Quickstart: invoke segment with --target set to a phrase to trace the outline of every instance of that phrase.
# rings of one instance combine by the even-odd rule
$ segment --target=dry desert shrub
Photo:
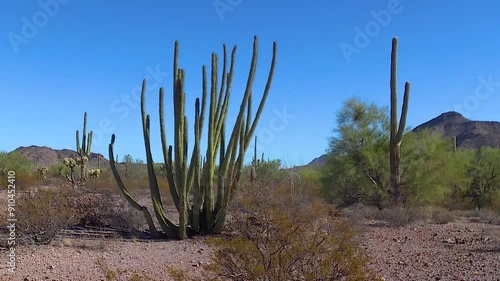
[[[375,219],[387,222],[389,225],[399,227],[409,225],[426,219],[426,216],[421,207],[414,205],[409,204],[405,205],[397,206],[393,206],[377,211],[374,215]]]
[[[69,192],[51,189],[42,189],[35,192],[20,194],[17,199],[17,207],[16,214],[18,222],[18,227],[17,229],[21,239],[20,242],[32,244],[48,244],[53,240],[58,231],[76,223],[78,220],[78,215],[68,198]]]
[[[432,222],[439,224],[444,224],[455,221],[455,214],[451,211],[447,209],[443,208],[434,208],[431,214]]]
[[[216,248],[212,263],[205,268],[228,280],[376,280],[369,272],[363,252],[354,241],[354,232],[350,225],[342,218],[335,208],[316,198],[303,195],[290,194],[287,184],[282,182],[277,185],[268,185],[263,181],[254,186],[247,184],[243,185],[232,212],[231,228],[233,233],[225,237],[212,238],[207,241]]]

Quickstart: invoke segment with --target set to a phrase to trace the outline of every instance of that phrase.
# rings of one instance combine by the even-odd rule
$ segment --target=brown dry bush
[[[42,189],[35,192],[20,194],[17,199],[17,205],[16,214],[18,222],[18,233],[21,239],[19,242],[31,244],[48,244],[53,240],[58,231],[76,223],[78,219],[77,213],[68,199],[68,192],[49,189]]]
[[[376,279],[369,272],[366,259],[362,250],[354,241],[354,231],[333,207],[316,198],[300,193],[292,194],[286,181],[272,186],[261,180],[256,186],[244,183],[235,201],[230,224],[233,233],[226,237],[218,237],[207,240],[216,248],[213,258],[213,263],[207,266],[208,270],[231,280],[372,280]]]
[[[426,216],[420,206],[409,204],[405,205],[397,206],[392,206],[375,212],[374,217],[375,219],[387,222],[389,225],[399,227],[410,225],[417,222],[425,220]]]
[[[118,194],[106,193],[83,193],[69,189],[39,189],[41,190],[22,193],[18,195],[16,214],[19,226],[18,227],[22,243],[33,244],[47,244],[51,242],[59,231],[75,225],[90,227],[110,227],[118,230],[133,231],[141,227],[141,221],[138,214],[133,213],[133,211],[124,200],[120,198]]]
[[[455,214],[451,211],[447,209],[443,208],[436,208],[432,210],[431,218],[432,217],[432,222],[439,224],[444,224],[455,221]]]

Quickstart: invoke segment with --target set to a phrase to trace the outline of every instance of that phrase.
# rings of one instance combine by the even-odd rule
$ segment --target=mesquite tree
[[[175,224],[166,216],[161,198],[150,145],[150,117],[146,111],[146,80],[143,80],[141,102],[142,121],[150,191],[156,218],[161,228],[161,232],[156,229],[152,217],[147,208],[137,203],[127,190],[115,166],[113,147],[116,136],[112,136],[109,151],[111,169],[121,191],[132,207],[143,212],[153,236],[182,239],[194,234],[219,233],[224,225],[228,205],[238,185],[244,164],[244,157],[256,128],[270,90],[274,74],[277,56],[277,42],[273,43],[273,56],[265,88],[254,117],[252,117],[252,108],[253,84],[256,72],[258,56],[258,38],[254,37],[253,54],[248,79],[237,117],[230,136],[226,144],[226,121],[233,80],[236,51],[236,45],[233,49],[229,69],[227,50],[224,44],[223,70],[219,89],[218,72],[218,55],[213,52],[211,61],[210,88],[208,87],[206,66],[202,68],[203,86],[201,102],[198,97],[195,102],[194,135],[194,144],[190,160],[188,154],[188,120],[185,114],[185,94],[184,90],[185,76],[184,70],[178,67],[179,43],[175,41],[174,56],[173,98],[174,104],[174,134],[172,144],[168,146],[164,113],[164,88],[159,89],[159,109],[164,168],[172,198],[179,214],[179,225]],[[207,111],[208,109],[208,133],[207,148],[203,162],[200,145]]]

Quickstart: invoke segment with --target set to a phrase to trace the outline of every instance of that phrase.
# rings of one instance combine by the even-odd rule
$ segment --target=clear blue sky
[[[83,111],[89,113],[89,128],[96,132],[92,151],[106,155],[111,133],[117,134],[116,151],[119,155],[130,154],[135,158],[144,158],[139,102],[125,103],[121,98],[134,96],[143,78],[149,77],[148,110],[152,114],[153,150],[156,161],[161,161],[157,98],[159,86],[166,86],[168,125],[172,129],[171,100],[173,45],[178,38],[181,44],[180,64],[187,72],[188,117],[192,122],[194,98],[201,95],[201,65],[210,63],[210,54],[214,51],[221,53],[223,42],[231,46],[238,44],[237,68],[233,96],[229,119],[231,125],[245,85],[250,61],[253,36],[258,34],[260,41],[260,61],[254,93],[260,95],[267,77],[274,39],[279,43],[278,64],[271,94],[256,134],[263,140],[259,148],[268,157],[282,159],[288,166],[305,164],[324,153],[335,124],[335,116],[344,101],[353,96],[384,106],[389,105],[389,73],[391,38],[396,35],[400,38],[399,61],[400,101],[405,80],[412,81],[412,87],[408,125],[414,127],[446,111],[455,110],[474,120],[500,120],[500,64],[500,43],[498,31],[500,24],[500,2],[494,0],[474,1],[391,0],[363,1],[338,0],[310,1],[211,0],[205,1],[126,1],[41,0],[37,1],[3,1],[0,17],[2,63],[0,69],[1,127],[0,150],[10,151],[20,146],[35,145],[75,149],[74,131],[82,128]],[[291,116],[283,126],[271,126],[277,113],[285,110]],[[157,70],[164,72],[154,78],[150,73]],[[348,44],[354,53],[345,55]]]

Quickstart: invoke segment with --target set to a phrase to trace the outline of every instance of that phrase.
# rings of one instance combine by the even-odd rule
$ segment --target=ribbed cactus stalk
[[[390,112],[390,119],[391,123],[390,130],[390,182],[393,199],[396,204],[400,201],[401,193],[401,176],[400,172],[401,154],[401,145],[403,140],[407,117],[410,91],[410,82],[405,82],[405,88],[401,116],[398,125],[398,105],[397,82],[397,65],[398,43],[398,38],[394,37],[392,41],[391,63],[390,84],[391,97],[390,101],[391,105]]]
[[[227,50],[225,44],[221,80],[219,85],[218,54],[212,54],[211,71],[210,75],[211,83],[209,88],[206,67],[202,67],[202,97],[195,100],[195,120],[191,125],[194,131],[194,144],[190,159],[188,153],[188,121],[185,111],[186,95],[184,91],[185,71],[178,66],[179,42],[175,41],[173,77],[174,131],[172,145],[168,145],[164,112],[164,88],[159,89],[159,107],[161,138],[165,173],[173,201],[179,213],[179,224],[175,225],[166,216],[160,195],[158,183],[153,164],[150,142],[150,118],[146,111],[146,80],[143,81],[141,101],[142,119],[150,190],[155,216],[162,231],[157,231],[152,221],[152,217],[144,206],[139,205],[129,194],[115,166],[115,161],[110,161],[111,169],[120,189],[130,204],[135,208],[143,212],[153,235],[184,239],[191,235],[206,233],[219,233],[224,225],[228,205],[238,185],[243,166],[245,153],[248,148],[267,99],[273,79],[277,56],[277,43],[273,47],[273,57],[265,89],[254,117],[252,117],[252,106],[253,84],[256,72],[258,53],[258,38],[254,37],[253,54],[246,88],[244,92],[237,117],[230,136],[226,138],[226,121],[233,80],[236,51],[236,45],[233,49],[229,69]],[[203,158],[201,152],[201,138],[207,112],[208,114],[208,129],[207,150]],[[116,138],[113,134],[109,150],[110,159],[113,159],[113,145]]]
[[[453,153],[455,153],[457,149],[457,141],[456,137],[452,137],[452,149]]]

